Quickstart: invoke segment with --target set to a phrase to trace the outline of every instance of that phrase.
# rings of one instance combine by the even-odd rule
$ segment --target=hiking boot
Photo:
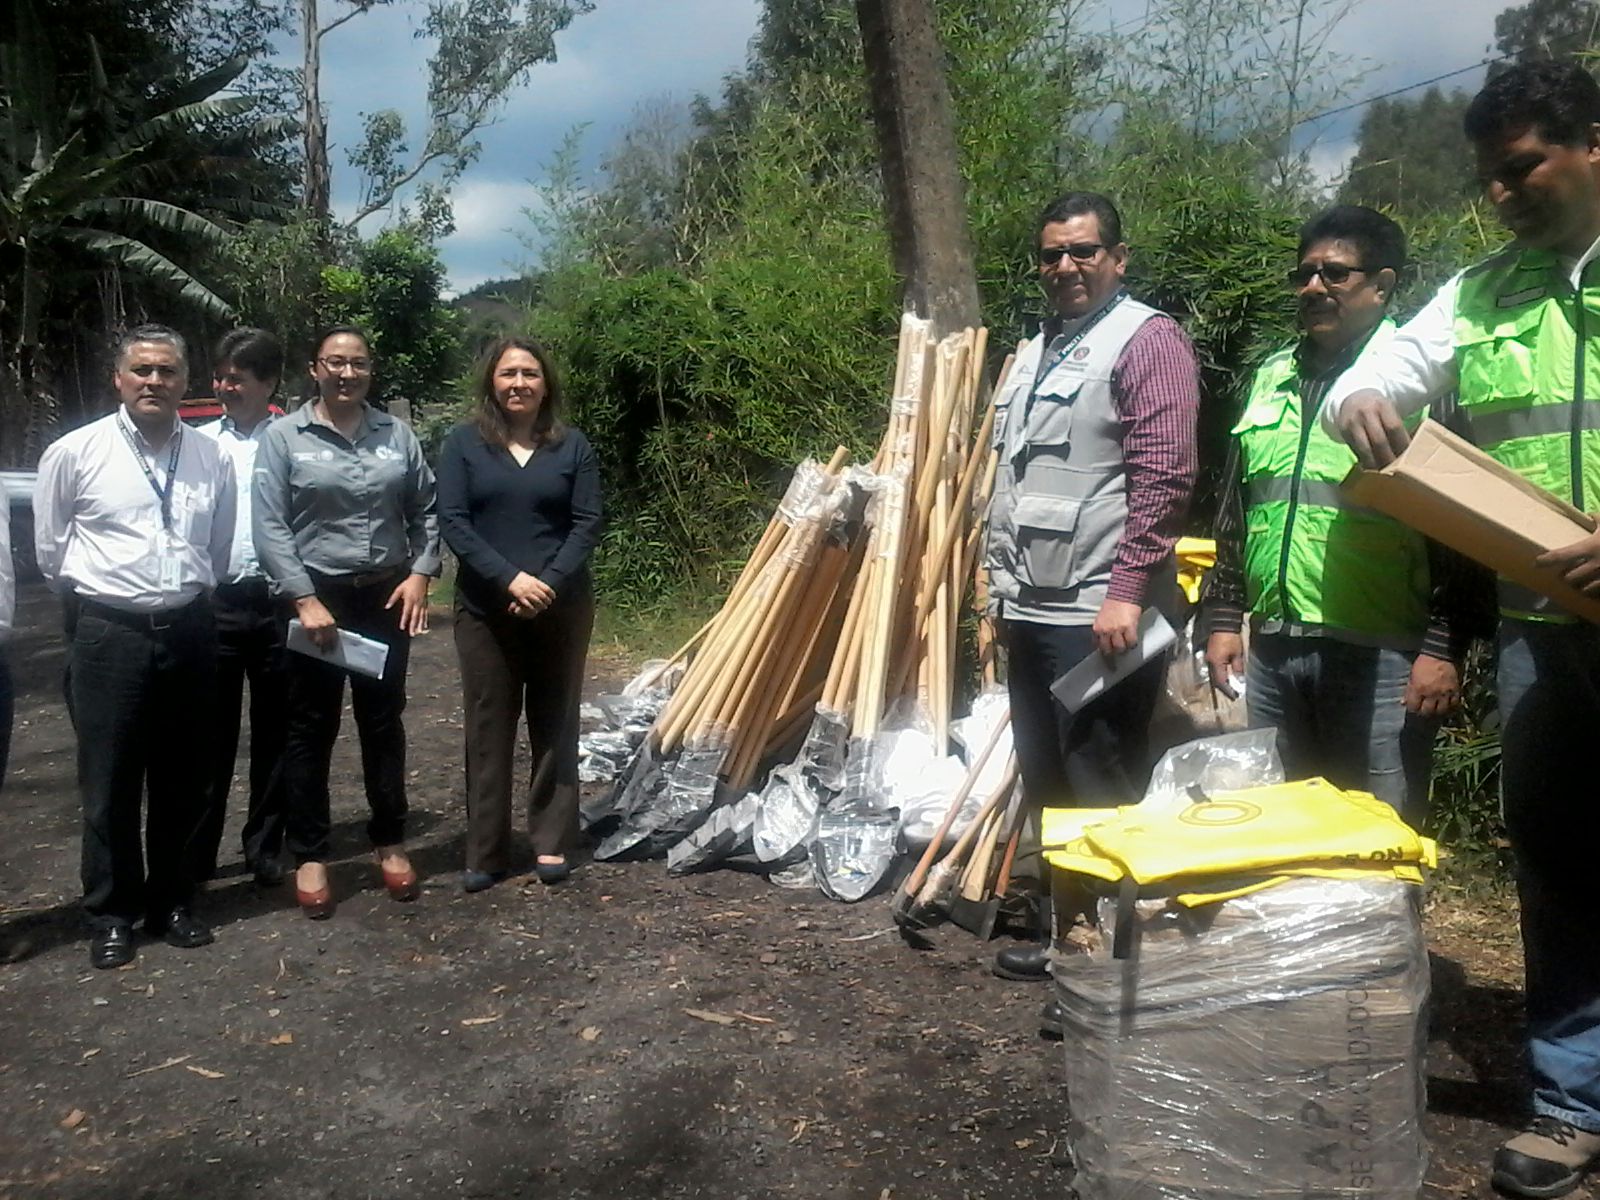
[[[1494,1187],[1513,1195],[1541,1200],[1565,1195],[1576,1187],[1587,1169],[1600,1153],[1600,1134],[1583,1131],[1556,1117],[1537,1114],[1522,1131],[1502,1145],[1495,1154],[1491,1181]]]

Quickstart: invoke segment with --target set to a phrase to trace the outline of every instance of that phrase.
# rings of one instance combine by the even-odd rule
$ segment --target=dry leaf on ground
[[[696,1019],[710,1023],[728,1026],[736,1024],[736,1018],[724,1014],[692,1008],[684,1008],[684,1013]]]

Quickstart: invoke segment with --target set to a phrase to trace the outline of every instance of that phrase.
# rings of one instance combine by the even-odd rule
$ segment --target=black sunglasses
[[[1326,286],[1337,287],[1347,283],[1352,275],[1370,273],[1363,269],[1351,267],[1337,263],[1323,263],[1318,265],[1303,264],[1286,272],[1286,281],[1291,288],[1298,289],[1304,288],[1315,278],[1320,276]]]
[[[1064,247],[1053,247],[1040,249],[1037,256],[1040,263],[1044,265],[1054,265],[1060,262],[1063,257],[1070,256],[1075,262],[1084,263],[1091,261],[1106,247],[1102,243],[1075,243]]]

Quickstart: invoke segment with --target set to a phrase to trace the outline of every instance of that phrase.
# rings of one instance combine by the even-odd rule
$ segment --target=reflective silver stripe
[[[1464,405],[1459,410],[1467,416],[1473,441],[1482,448],[1517,438],[1556,435],[1571,432],[1573,419],[1573,405],[1570,401],[1491,412],[1475,411],[1478,406]],[[1600,430],[1600,400],[1591,399],[1580,402],[1581,429]]]
[[[1385,636],[1329,625],[1321,625],[1278,618],[1264,618],[1252,615],[1250,619],[1252,636],[1271,636],[1276,635],[1300,638],[1324,638],[1358,646],[1393,650],[1410,653],[1418,651],[1423,639],[1421,634],[1410,637]]]
[[[1564,623],[1576,622],[1578,618],[1568,612],[1553,600],[1542,594],[1501,576],[1497,581],[1497,603],[1502,614],[1520,619]]]
[[[1321,507],[1361,511],[1361,506],[1350,504],[1343,494],[1339,484],[1327,482],[1301,479],[1298,491],[1300,503]],[[1244,498],[1247,507],[1278,502],[1288,502],[1294,489],[1292,477],[1277,477],[1252,480],[1245,485]]]

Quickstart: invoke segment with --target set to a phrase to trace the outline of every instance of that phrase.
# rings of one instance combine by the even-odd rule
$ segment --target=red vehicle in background
[[[188,425],[201,425],[221,418],[225,412],[223,404],[214,397],[198,397],[181,400],[179,406],[179,417]],[[269,407],[269,412],[274,416],[283,415],[284,410],[275,404]]]

